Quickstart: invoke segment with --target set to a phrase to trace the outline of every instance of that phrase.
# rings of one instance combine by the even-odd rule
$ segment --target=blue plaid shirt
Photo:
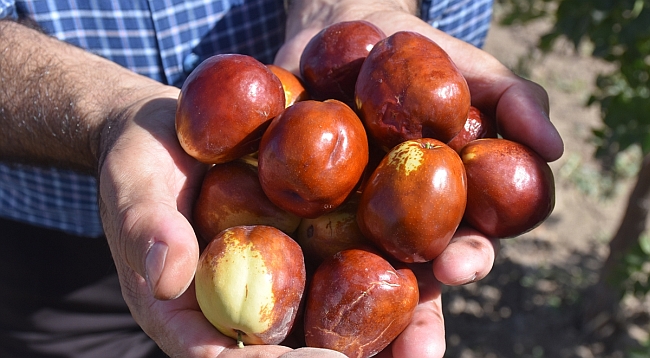
[[[217,53],[239,53],[251,55],[264,63],[271,63],[284,38],[285,13],[282,0],[116,0],[112,1],[58,0],[0,0],[0,18],[32,18],[48,33],[57,38],[81,47],[155,80],[180,87],[187,76],[202,60]],[[45,227],[57,229],[73,234],[91,237],[101,236],[103,232],[98,212],[96,178],[61,169],[36,167],[0,162],[0,216]],[[422,18],[433,26],[478,47],[482,46],[491,20],[492,0],[424,0],[422,6]]]

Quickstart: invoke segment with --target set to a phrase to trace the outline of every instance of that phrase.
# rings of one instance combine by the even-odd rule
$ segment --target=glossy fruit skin
[[[271,64],[266,65],[281,81],[285,94],[285,108],[299,101],[310,99],[309,94],[304,86],[303,82],[295,75],[291,72],[279,66]]]
[[[468,184],[468,200],[465,216],[466,222],[489,237],[502,238],[518,236],[536,227],[548,217],[554,208],[555,200],[555,187],[553,174],[547,163],[536,153],[524,145],[501,138],[486,139],[471,141],[463,148],[460,154],[466,170]]]
[[[300,222],[300,218],[277,207],[265,195],[259,182],[257,166],[252,163],[241,160],[237,160],[215,165],[210,168],[203,179],[202,185],[193,210],[193,226],[202,238],[207,242],[222,231],[231,227],[243,225],[266,225],[275,227],[288,234],[293,234]]]
[[[360,120],[350,108],[340,101],[330,100],[323,102],[309,100],[295,103],[274,119],[262,139],[259,152],[259,176],[262,187],[268,198],[280,208],[304,218],[314,218],[334,210],[350,195],[357,185],[368,161],[368,145],[365,130]]]
[[[463,128],[452,140],[446,144],[459,153],[466,144],[474,140],[484,138],[496,138],[498,133],[495,119],[485,114],[475,107],[471,105],[467,119]]]
[[[382,146],[389,149],[404,141],[425,137],[434,138],[446,143],[462,130],[471,104],[469,88],[463,76],[447,54],[435,42],[416,32],[400,31],[377,43],[363,63],[357,80],[355,97],[357,110],[371,136]]]
[[[301,55],[300,62],[300,74],[311,96],[317,100],[337,99],[354,108],[354,93],[356,80],[363,62],[374,45],[380,40],[386,37],[383,31],[371,23],[361,20],[334,23],[323,29],[310,39]]]
[[[429,137],[404,142],[391,150],[374,171],[362,193],[357,215],[357,219],[362,232],[371,241],[398,260],[409,263],[430,261],[438,256],[447,246],[463,217],[467,198],[465,170],[458,154],[445,144]]]
[[[363,358],[372,356],[381,351],[401,333],[410,322],[419,299],[419,291],[416,277],[409,268],[394,268],[390,263],[377,253],[362,249],[350,249],[339,252],[323,262],[316,271],[307,294],[307,300],[305,308],[305,338],[307,346],[332,349],[343,353],[352,358]]]
[[[270,120],[280,113],[285,107],[284,91],[280,80],[266,66],[250,56],[237,54],[219,54],[211,57],[202,62],[189,76],[182,86],[178,101],[175,123],[179,142],[186,152],[201,162],[212,164],[227,162],[256,151],[259,145],[259,141]]]
[[[267,226],[237,226],[223,231],[211,241],[201,255],[197,268],[195,279],[197,301],[206,318],[224,335],[237,339],[239,331],[244,344],[278,344],[284,340],[293,326],[305,288],[306,275],[302,251],[296,242],[278,229]]]
[[[346,201],[333,211],[312,219],[302,219],[295,234],[295,238],[303,250],[307,266],[316,267],[321,264],[324,260],[343,250],[371,245],[368,239],[363,236],[357,223],[356,214],[360,197],[360,193],[354,192]]]

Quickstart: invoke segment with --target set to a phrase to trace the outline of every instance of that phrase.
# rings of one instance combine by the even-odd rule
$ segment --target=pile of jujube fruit
[[[409,324],[419,299],[418,282],[407,264],[432,261],[445,249],[460,225],[470,226],[491,238],[512,238],[535,228],[549,216],[554,206],[554,178],[548,164],[527,146],[499,137],[495,119],[472,106],[468,84],[451,59],[436,43],[416,32],[398,32],[389,36],[365,20],[332,24],[313,37],[301,55],[299,76],[275,65],[266,65],[244,54],[222,54],[208,58],[192,72],[181,89],[176,116],[176,132],[185,152],[209,166],[194,206],[192,223],[199,237],[207,244],[201,255],[195,278],[197,300],[206,318],[224,334],[242,344],[280,344],[291,335],[294,344],[333,349],[352,357],[370,357],[387,347]]]

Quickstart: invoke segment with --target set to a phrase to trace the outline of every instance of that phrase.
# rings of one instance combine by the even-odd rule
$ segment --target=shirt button
[[[183,60],[183,71],[187,74],[191,73],[199,64],[200,63],[200,59],[198,55],[192,52],[191,51]]]

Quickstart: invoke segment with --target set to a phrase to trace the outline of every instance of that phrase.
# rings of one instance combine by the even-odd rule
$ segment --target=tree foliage
[[[618,298],[622,294],[645,295],[650,291],[650,235],[646,226],[650,203],[650,0],[499,0],[506,12],[502,19],[503,24],[525,22],[544,17],[552,17],[553,28],[539,39],[538,47],[544,51],[550,51],[559,38],[568,39],[576,50],[589,49],[592,56],[610,63],[612,70],[598,75],[594,89],[586,105],[599,105],[602,120],[592,132],[596,158],[602,162],[604,171],[610,171],[627,149],[640,148],[643,154],[638,163],[641,168],[637,175],[637,183],[629,198],[627,209],[617,232],[609,243],[610,253],[605,263],[597,286],[605,290],[615,290]],[[650,341],[640,349],[641,356],[647,356],[650,351]],[[600,310],[604,307],[602,298],[592,297]]]
[[[602,124],[593,131],[597,146],[596,155],[606,164],[613,164],[617,155],[635,144],[641,147],[644,155],[650,152],[650,0],[502,0],[501,3],[509,10],[502,21],[507,24],[519,21],[524,22],[546,16],[554,16],[554,27],[540,39],[539,46],[542,50],[549,51],[557,39],[561,37],[568,39],[577,50],[586,42],[590,45],[592,56],[602,59],[614,65],[614,70],[608,73],[601,73],[596,80],[596,90],[589,100],[588,105],[599,105],[602,116]]]

